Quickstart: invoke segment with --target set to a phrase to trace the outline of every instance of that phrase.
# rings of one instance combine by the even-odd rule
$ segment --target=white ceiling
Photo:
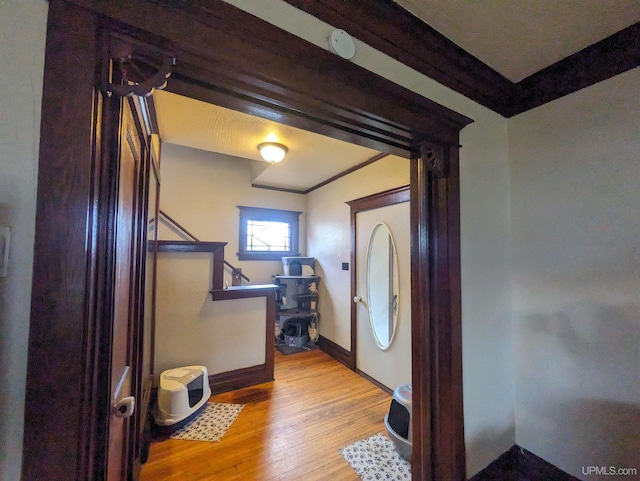
[[[404,0],[393,0],[398,4],[415,15],[450,40],[513,82],[517,82],[546,67],[583,49],[635,23],[640,21],[640,0]]]
[[[161,137],[165,142],[223,154],[240,158],[254,160],[252,183],[266,186],[300,190],[306,190],[337,174],[366,161],[380,152],[257,117],[163,91],[155,91],[154,95]],[[288,151],[283,161],[272,165],[262,160],[256,146],[264,141],[274,141],[287,145]]]
[[[640,0],[394,0],[399,4],[458,45],[512,81],[516,82],[640,20]],[[256,161],[252,166],[252,183],[261,185],[302,191],[369,159],[379,152],[372,150],[170,93],[158,91],[154,94],[162,141]],[[280,141],[290,149],[283,162],[272,166],[260,160],[256,146],[263,141]]]

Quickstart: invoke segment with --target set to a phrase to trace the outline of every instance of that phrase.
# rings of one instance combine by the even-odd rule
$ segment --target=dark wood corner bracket
[[[108,94],[123,97],[130,97],[134,96],[147,97],[152,95],[153,91],[164,89],[176,63],[176,56],[169,51],[165,51],[118,32],[112,31],[106,34],[107,40],[104,44],[106,49],[105,58],[101,67],[101,89]]]
[[[438,178],[446,178],[449,174],[449,160],[448,149],[444,146],[435,144],[427,141],[422,141],[419,146],[420,148],[419,157],[424,163],[426,170],[433,173]]]
[[[508,118],[617,75],[640,65],[640,21],[544,69],[517,83],[511,81],[458,46],[391,0],[372,0],[367,2],[323,0],[284,0],[290,4],[337,28],[343,29],[365,43],[478,103]]]

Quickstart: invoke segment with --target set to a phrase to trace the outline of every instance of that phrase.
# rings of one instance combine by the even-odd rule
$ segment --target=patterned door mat
[[[214,442],[219,442],[245,405],[239,404],[213,403],[207,403],[207,407],[192,421],[180,429],[173,433],[170,437],[174,439],[191,440]]]
[[[357,473],[363,481],[390,480],[411,480],[411,467],[409,462],[401,457],[395,449],[392,442],[381,432],[370,437],[357,442],[340,449],[339,451],[345,459]]]

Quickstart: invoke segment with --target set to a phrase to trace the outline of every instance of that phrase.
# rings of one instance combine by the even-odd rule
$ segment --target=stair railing
[[[187,230],[180,224],[162,210],[160,208],[159,214],[167,220],[180,231],[191,239],[196,242],[202,242],[195,236]],[[242,270],[236,267],[231,264],[225,259],[224,264],[230,268],[232,272],[233,285],[241,285],[241,279],[245,279],[248,283],[250,280],[247,276],[242,273]]]

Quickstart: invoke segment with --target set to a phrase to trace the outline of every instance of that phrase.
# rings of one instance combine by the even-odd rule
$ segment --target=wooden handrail
[[[200,240],[188,231],[181,225],[171,217],[162,210],[160,208],[159,213],[168,220],[181,231],[193,240],[193,241],[200,242]]]
[[[162,210],[160,208],[159,214],[164,217],[172,224],[176,227],[183,233],[194,241],[197,242],[202,242],[196,237],[188,231],[180,224]],[[238,276],[244,278],[248,283],[250,280],[247,276],[242,273],[242,271],[231,264],[225,259],[223,261],[232,271],[232,275],[236,277]]]

